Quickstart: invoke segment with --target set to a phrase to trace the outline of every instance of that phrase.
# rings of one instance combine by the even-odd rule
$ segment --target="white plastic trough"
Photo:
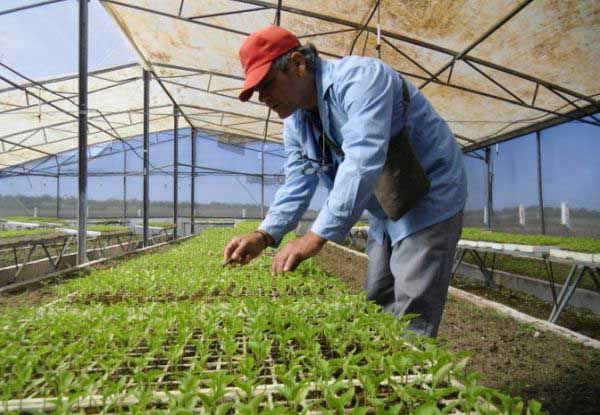
[[[7,226],[19,228],[35,228],[40,227],[40,223],[34,223],[24,222],[12,221],[8,220],[10,221],[6,221],[5,225]]]
[[[597,254],[572,251],[562,249],[558,248],[550,248],[550,257],[565,259],[569,259],[577,261],[586,262],[600,262],[600,253]]]
[[[56,228],[56,230],[67,234],[74,235],[78,235],[78,231],[77,229],[63,228]],[[86,231],[86,236],[92,238],[98,237],[101,236],[101,232],[97,231]]]

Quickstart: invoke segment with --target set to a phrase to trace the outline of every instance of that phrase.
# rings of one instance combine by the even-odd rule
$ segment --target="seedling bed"
[[[4,238],[0,238],[0,249],[9,249],[32,245],[43,242],[47,244],[58,242],[70,237],[64,233],[52,231],[48,232],[42,232],[33,234],[28,234],[21,236],[17,236]]]
[[[25,266],[32,260],[47,257],[51,270],[57,271],[60,263],[64,255],[68,250],[73,237],[59,232],[51,232],[49,233],[42,233],[35,235],[27,235],[0,239],[0,265],[8,265],[12,259],[15,269],[15,273],[9,281],[9,283],[17,280]],[[55,249],[55,256],[53,257],[50,250]],[[23,251],[25,255],[19,256],[18,251]]]
[[[303,296],[320,297],[326,297],[330,296],[330,291],[325,287],[316,287],[306,284],[304,286],[294,287],[280,291],[277,287],[249,289],[245,287],[232,285],[221,288],[217,287],[213,288],[201,289],[191,293],[176,293],[169,291],[165,291],[151,297],[153,302],[177,302],[191,300],[200,300],[205,303],[222,302],[233,299],[253,297],[266,298],[273,300],[280,299],[286,297],[299,297]],[[100,303],[108,305],[124,302],[135,303],[144,303],[148,301],[147,297],[143,295],[136,295],[124,290],[118,290],[114,292],[107,292],[78,294],[71,297],[65,302],[72,304],[87,304]]]
[[[115,339],[110,348],[88,360],[73,355],[70,362],[62,358],[57,369],[45,370],[38,366],[28,379],[27,393],[4,402],[5,410],[27,411],[40,410],[50,412],[85,408],[85,413],[136,411],[142,403],[144,410],[159,409],[181,404],[193,383],[193,395],[198,398],[193,407],[200,413],[212,413],[207,403],[200,398],[204,394],[208,400],[218,396],[214,408],[234,403],[236,408],[264,394],[260,401],[255,401],[259,408],[285,407],[292,413],[303,408],[313,411],[320,411],[346,399],[343,408],[350,409],[357,405],[365,406],[366,413],[374,413],[376,398],[388,406],[399,404],[415,406],[432,399],[442,408],[451,405],[465,406],[464,388],[450,379],[454,372],[460,375],[466,361],[451,362],[449,353],[436,351],[427,342],[419,348],[412,347],[398,336],[382,333],[386,328],[401,333],[404,323],[371,307],[366,309],[354,299],[346,298],[347,305],[320,308],[317,302],[301,304],[292,302],[282,307],[277,302],[265,303],[240,301],[233,306],[222,304],[204,315],[193,313],[200,319],[205,321],[210,335],[200,328],[182,330],[150,328],[136,345],[124,351],[123,340]],[[176,320],[167,321],[170,327],[179,325],[198,307],[179,311]],[[30,356],[54,344],[44,342],[27,351]],[[90,342],[74,326],[72,334],[82,345]],[[2,371],[6,376],[0,381],[8,383],[15,366],[8,366]],[[75,379],[88,379],[88,387],[77,387]],[[54,406],[62,397],[68,397],[64,407]],[[141,403],[139,396],[140,389],[146,391],[147,399]],[[351,334],[358,328],[365,331],[359,337]],[[121,327],[113,327],[109,334],[118,332]],[[383,317],[385,324],[377,324],[378,317]],[[303,398],[292,398],[293,390]],[[128,314],[124,308],[119,314]],[[239,324],[232,329],[231,322]]]
[[[217,243],[221,246],[235,233],[230,230],[210,230],[197,239],[167,252],[140,258],[114,270],[102,270],[62,286],[63,299],[41,309],[27,308],[0,313],[0,326],[4,331],[0,344],[0,411],[19,413],[38,411],[50,413],[144,413],[154,410],[169,412],[200,413],[347,413],[435,413],[442,410],[446,413],[520,413],[521,401],[477,384],[474,377],[464,372],[468,360],[407,332],[408,318],[398,319],[360,296],[352,295],[308,261],[297,271],[282,277],[272,277],[264,266],[271,261],[261,257],[253,267],[221,269],[220,258],[211,251]],[[216,293],[220,295],[207,302],[206,297],[166,303],[158,301],[169,293],[177,297],[187,293]],[[82,299],[92,299],[95,291],[104,295],[118,293],[123,299],[109,305],[93,300],[82,304]],[[540,413],[534,404],[531,413]]]
[[[573,237],[565,237],[546,235],[530,235],[493,231],[489,231],[477,228],[464,228],[461,239],[473,241],[478,241],[494,243],[505,243],[510,245],[549,246],[566,250],[581,252],[596,253],[600,253],[600,239]]]
[[[366,405],[367,413],[375,413],[369,406],[373,397],[389,406],[403,404],[403,397],[397,392],[410,387],[424,394],[431,390],[435,378],[430,374],[421,374],[415,366],[405,375],[385,375],[381,369],[372,373],[382,379],[378,385],[370,385],[370,391],[366,391],[359,378],[345,378],[341,368],[334,373],[332,378],[315,380],[306,368],[293,374],[292,382],[282,383],[276,368],[286,367],[286,362],[277,356],[277,344],[271,350],[272,355],[266,358],[252,384],[252,390],[236,385],[249,381],[239,366],[243,363],[240,356],[233,360],[233,364],[216,357],[207,359],[204,369],[194,371],[194,377],[201,380],[197,381],[195,394],[210,396],[220,392],[219,406],[223,407],[229,402],[252,400],[264,395],[260,401],[255,402],[258,409],[286,408],[292,411],[301,408],[327,408],[334,399],[342,401],[341,392],[345,394],[346,403],[340,404],[347,410],[359,405]],[[103,398],[101,394],[79,397],[73,402],[64,401],[70,410],[85,409],[85,413],[94,414],[113,409],[120,413],[130,411],[130,406],[141,403],[134,393],[142,386],[151,391],[152,399],[148,401],[144,409],[168,409],[169,401],[181,398],[181,389],[185,387],[182,374],[194,369],[194,362],[198,357],[195,348],[186,348],[180,364],[169,364],[167,359],[152,359],[144,369],[144,373],[156,373],[157,381],[141,384],[134,381],[134,367],[122,366],[113,373],[106,376],[109,381],[118,381],[125,378],[123,390],[117,395]],[[6,401],[6,410],[28,411],[37,410],[52,412],[59,408],[54,404],[61,398],[29,396],[25,399]],[[453,386],[447,382],[437,385],[442,393],[439,399],[439,407],[458,404],[460,385]],[[241,356],[248,352],[248,338],[240,337],[241,349],[237,351]],[[86,372],[87,376],[106,375],[101,368],[92,367]],[[291,406],[290,401],[294,389],[305,398],[297,399]],[[142,357],[146,351],[142,348],[131,352],[131,357]],[[201,405],[203,400],[198,399],[194,412],[207,413]],[[213,387],[215,379],[219,379],[221,391],[216,391]],[[49,385],[42,383],[37,387],[44,389]],[[214,342],[214,351],[218,352],[219,346]],[[337,358],[335,352],[331,351],[332,359]],[[226,413],[233,413],[233,407]]]

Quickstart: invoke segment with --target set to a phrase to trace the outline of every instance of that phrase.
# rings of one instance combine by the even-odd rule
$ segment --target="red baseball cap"
[[[250,35],[244,42],[239,51],[240,60],[245,72],[245,81],[239,99],[244,102],[250,99],[256,86],[261,82],[271,67],[273,61],[280,56],[301,45],[299,39],[290,32],[276,25],[271,25]]]

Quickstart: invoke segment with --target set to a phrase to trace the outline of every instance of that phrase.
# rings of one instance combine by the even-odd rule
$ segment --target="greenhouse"
[[[596,414],[600,405],[600,106],[600,2],[588,0],[416,1],[368,0],[4,0],[0,8],[0,413],[412,414]],[[380,117],[389,109],[392,119],[385,132],[386,143],[402,135],[426,182],[425,192],[400,215],[391,214],[380,184],[390,168],[390,150],[375,148]],[[421,286],[441,299],[440,306],[401,306],[402,294],[419,303]],[[380,82],[391,74],[402,90],[388,86],[380,107],[368,105]],[[440,172],[451,164],[467,178],[441,190]],[[372,275],[386,273],[388,301]],[[317,63],[312,64],[300,45],[313,44]],[[422,220],[423,205],[438,213],[435,221]],[[305,113],[317,133],[296,126]],[[367,67],[382,68],[377,76],[356,75]],[[422,131],[448,132],[446,143]],[[311,102],[285,115],[284,106]],[[441,258],[436,234],[449,248]],[[417,187],[414,171],[399,170]],[[464,185],[465,199],[450,196]],[[273,53],[285,40],[295,45]],[[439,128],[426,130],[419,119]],[[376,200],[381,217],[367,200]],[[385,255],[374,246],[389,246]],[[461,207],[448,215],[452,203]]]

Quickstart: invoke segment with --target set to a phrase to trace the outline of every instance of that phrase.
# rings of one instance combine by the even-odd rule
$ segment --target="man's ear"
[[[297,52],[293,52],[291,58],[294,69],[297,75],[302,76],[306,73],[307,70],[306,61],[303,55],[296,51]]]

